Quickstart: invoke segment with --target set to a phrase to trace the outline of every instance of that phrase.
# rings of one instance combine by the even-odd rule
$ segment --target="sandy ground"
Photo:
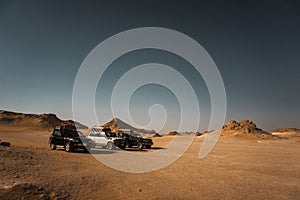
[[[50,132],[42,131],[0,129],[0,140],[12,142],[11,147],[0,147],[0,199],[137,199],[300,199],[300,144],[299,139],[287,140],[264,140],[260,141],[253,139],[229,137],[225,136],[221,138],[211,153],[204,159],[199,159],[198,154],[204,137],[196,138],[193,144],[183,156],[174,163],[167,167],[157,171],[141,174],[133,174],[117,171],[102,164],[91,155],[83,152],[69,153],[59,150],[50,151],[47,143]],[[155,148],[142,153],[150,153],[157,148],[164,147],[173,137],[154,138]],[[107,153],[107,150],[99,149],[99,153]]]

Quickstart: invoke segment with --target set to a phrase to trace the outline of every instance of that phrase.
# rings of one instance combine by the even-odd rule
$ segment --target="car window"
[[[100,137],[105,137],[105,132],[101,132],[99,136]]]
[[[81,131],[77,131],[79,136],[80,137],[84,137],[84,135]]]
[[[130,136],[131,137],[141,138],[143,137],[139,134],[135,133],[131,133]]]
[[[88,135],[94,137],[97,135],[95,132],[92,132]]]
[[[105,136],[100,133],[102,132],[91,132],[89,135],[89,136],[94,137],[103,137]],[[104,133],[103,132],[103,134],[104,134]]]
[[[77,131],[65,131],[64,134],[65,137],[78,137],[79,135]]]
[[[53,134],[55,136],[61,136],[62,135],[60,131],[59,130],[55,130]]]
[[[117,136],[115,132],[108,132],[106,133],[107,137],[116,137]]]

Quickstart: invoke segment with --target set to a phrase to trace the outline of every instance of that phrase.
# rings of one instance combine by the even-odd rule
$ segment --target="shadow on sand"
[[[87,152],[83,151],[85,150],[79,149],[75,149],[70,152],[65,152],[68,153],[84,154],[112,154],[116,153],[115,150],[99,149],[92,149],[91,151]],[[64,148],[57,148],[56,151],[65,151]]]
[[[168,148],[160,147],[153,147],[150,149],[144,149],[140,150],[136,148],[126,148],[125,150],[119,149],[110,150],[103,148],[94,148],[89,152],[84,152],[83,150],[79,149],[75,149],[71,152],[68,153],[88,154],[113,154],[122,151],[139,152],[147,152],[151,150],[159,150],[166,149]],[[64,148],[57,148],[56,151],[65,151]]]

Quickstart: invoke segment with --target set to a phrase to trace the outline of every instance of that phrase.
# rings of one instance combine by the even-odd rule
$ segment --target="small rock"
[[[169,135],[173,135],[171,136],[176,135],[179,133],[176,131],[172,131],[167,134]]]
[[[51,198],[54,198],[56,195],[57,194],[53,191],[51,191],[49,195]]]

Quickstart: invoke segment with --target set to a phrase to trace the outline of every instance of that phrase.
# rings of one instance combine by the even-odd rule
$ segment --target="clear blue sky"
[[[76,74],[83,60],[92,49],[102,41],[115,34],[132,28],[153,26],[173,29],[188,35],[197,41],[208,51],[220,70],[226,89],[228,105],[226,119],[250,119],[257,123],[259,127],[269,130],[281,127],[300,127],[300,76],[300,4],[296,1],[209,1],[209,3],[198,3],[191,1],[79,1],[11,1],[1,0],[0,8],[0,109],[33,113],[55,113],[60,117],[66,119],[72,117],[72,89]],[[144,50],[131,53],[120,58],[114,62],[106,73],[106,79],[100,82],[96,97],[96,106],[99,119],[104,121],[110,118],[110,112],[108,108],[110,91],[114,84],[123,73],[137,65],[150,62],[156,62],[170,65],[187,76],[195,88],[200,101],[203,128],[207,122],[210,110],[209,98],[206,86],[200,75],[196,75],[192,69],[185,61],[172,54],[155,50]],[[177,101],[168,89],[154,85],[148,85],[138,90],[133,97],[131,104],[132,112],[139,116],[137,120],[142,124],[148,120],[147,109],[150,105],[157,103],[164,104],[171,114],[168,123],[168,129],[172,129],[172,124],[178,123],[179,110]]]

